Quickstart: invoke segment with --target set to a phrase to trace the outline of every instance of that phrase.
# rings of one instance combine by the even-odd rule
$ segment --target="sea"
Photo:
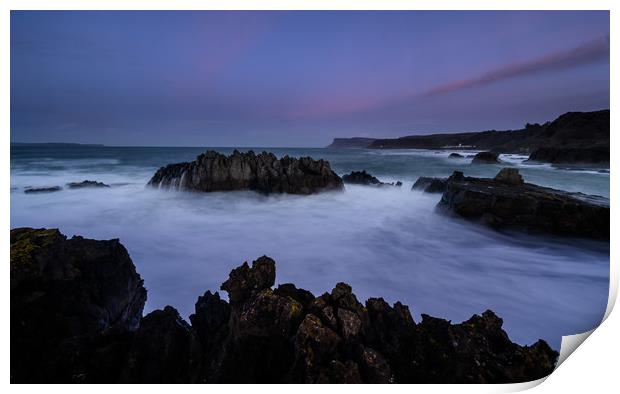
[[[354,170],[365,170],[385,182],[403,181],[401,188],[377,188],[347,185],[345,192],[331,192],[308,196],[290,195],[263,195],[246,191],[234,192],[192,193],[146,187],[155,170],[167,164],[192,160],[208,148],[192,147],[123,147],[33,144],[11,146],[10,213],[11,227],[57,228],[67,236],[77,235],[97,239],[121,239],[149,291],[144,313],[172,304],[186,318],[192,313],[197,298],[207,290],[216,291],[233,268],[267,254],[276,261],[276,284],[291,282],[318,295],[330,291],[338,281],[350,284],[361,303],[369,297],[382,297],[390,303],[400,301],[409,306],[416,322],[424,313],[457,323],[490,309],[503,318],[504,328],[513,342],[530,344],[541,338],[559,351],[562,336],[588,331],[600,323],[608,302],[610,258],[608,242],[494,231],[478,224],[447,216],[435,209],[441,195],[410,190],[419,176],[446,177],[457,169],[467,176],[492,177],[504,166],[518,167],[526,182],[569,191],[609,197],[610,179],[609,168],[560,168],[545,164],[528,164],[522,155],[501,155],[502,165],[472,165],[470,157],[452,159],[447,155],[458,150],[388,150],[297,148],[236,148],[242,151],[269,151],[278,156],[307,156],[328,161],[339,176]],[[112,188],[68,189],[65,183],[92,180],[108,183]],[[63,186],[63,190],[54,193],[24,194],[25,187]],[[235,148],[209,148],[229,155]]]

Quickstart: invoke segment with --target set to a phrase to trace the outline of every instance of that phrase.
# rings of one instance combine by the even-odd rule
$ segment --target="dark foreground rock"
[[[75,237],[68,239],[57,230],[19,228],[11,230],[10,264],[11,322],[11,380],[15,382],[60,382],[116,379],[117,360],[109,358],[110,353],[115,354],[117,348],[124,348],[128,338],[123,334],[138,328],[146,298],[146,291],[125,248],[116,240],[98,241]],[[88,370],[90,375],[82,377]]]
[[[502,328],[502,320],[489,310],[460,324],[424,315],[419,323],[414,322],[408,307],[398,302],[391,306],[381,298],[372,298],[361,304],[347,284],[339,282],[333,290],[318,297],[291,284],[282,284],[275,288],[275,261],[265,256],[234,269],[221,287],[229,296],[229,303],[209,291],[198,298],[188,325],[170,305],[140,318],[147,294],[126,250],[117,240],[97,241],[75,237],[69,240],[56,230],[21,228],[11,230],[11,382],[80,382],[201,383],[286,382],[309,383],[494,383],[527,381],[544,377],[552,372],[558,355],[542,339],[531,346],[520,346],[511,342]]]
[[[464,156],[458,153],[451,153],[449,156],[449,158],[463,158]]]
[[[352,184],[356,184],[370,186],[382,187],[387,186],[394,186],[398,187],[402,186],[402,182],[399,181],[395,183],[388,183],[382,182],[377,178],[368,173],[364,170],[360,171],[353,171],[350,173],[343,176],[342,179],[345,183]]]
[[[35,188],[33,187],[29,187],[24,190],[24,193],[28,194],[35,193],[45,193],[54,192],[62,190],[63,189],[59,186],[54,186],[50,187],[39,187]]]
[[[75,182],[67,183],[67,185],[70,189],[85,188],[109,188],[110,186],[102,182],[87,180],[85,180],[81,182]]]
[[[411,190],[419,190],[423,191],[427,193],[442,193],[445,191],[446,187],[447,178],[437,178],[423,177],[419,177],[413,185]]]
[[[475,155],[472,160],[472,164],[495,164],[500,163],[498,153],[488,151],[486,152],[480,152]]]
[[[226,156],[214,151],[209,151],[198,156],[195,161],[168,165],[159,169],[147,184],[151,186],[170,189],[205,192],[243,190],[251,190],[263,193],[311,194],[323,191],[336,190],[343,190],[343,183],[340,177],[331,170],[329,162],[322,160],[315,160],[309,157],[302,157],[298,159],[285,156],[279,160],[273,153],[263,152],[257,155],[252,151],[241,153],[235,149],[232,155]]]
[[[455,171],[448,179],[446,189],[438,206],[461,217],[480,221],[495,228],[512,228],[558,235],[590,238],[608,240],[610,232],[610,220],[609,199],[597,196],[591,196],[580,193],[571,193],[544,187],[524,182],[517,169],[506,168],[501,170],[494,179],[465,177],[462,172]]]

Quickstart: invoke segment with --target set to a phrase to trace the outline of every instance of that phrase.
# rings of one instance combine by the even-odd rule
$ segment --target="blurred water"
[[[609,272],[609,243],[498,232],[439,214],[433,209],[441,196],[409,191],[417,176],[447,176],[455,169],[473,176],[494,176],[502,165],[469,165],[471,158],[450,159],[447,152],[404,150],[389,151],[268,148],[277,155],[308,156],[327,159],[338,174],[365,169],[385,181],[403,180],[403,188],[376,189],[359,186],[347,186],[346,192],[303,196],[279,195],[266,197],[250,192],[195,194],[145,188],[145,184],[157,168],[169,163],[193,160],[204,148],[69,147],[23,146],[11,148],[11,226],[56,227],[69,236],[76,234],[99,239],[119,238],[129,252],[148,289],[147,310],[173,305],[185,316],[192,312],[196,298],[208,289],[217,290],[232,268],[266,253],[277,261],[277,283],[292,282],[317,294],[328,291],[339,281],[349,282],[360,299],[380,295],[390,302],[399,300],[410,306],[416,320],[422,312],[459,322],[490,307],[504,319],[505,328],[513,340],[527,345],[542,337],[558,350],[561,336],[589,330],[600,322],[607,303]],[[545,165],[523,164],[524,156],[504,155],[501,159],[519,168],[527,182],[609,197],[609,172],[603,169],[564,170]],[[24,186],[53,186],[86,179],[97,180],[113,185],[110,189],[67,189],[51,194],[23,194]],[[216,148],[228,154],[233,148]]]

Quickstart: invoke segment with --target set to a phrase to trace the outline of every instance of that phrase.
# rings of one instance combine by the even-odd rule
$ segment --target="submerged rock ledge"
[[[235,150],[229,157],[214,151],[209,151],[198,156],[195,161],[167,165],[159,169],[149,181],[148,185],[161,188],[205,192],[243,190],[251,190],[263,193],[311,194],[323,191],[336,190],[343,190],[344,186],[341,178],[331,170],[329,162],[322,160],[315,160],[309,157],[293,158],[288,156],[278,159],[273,153],[263,152],[257,155],[252,150],[244,153]]]
[[[408,307],[397,302],[391,307],[381,298],[370,298],[363,306],[346,283],[338,283],[333,290],[318,297],[291,284],[281,284],[275,288],[275,261],[265,256],[234,269],[220,288],[229,294],[229,303],[209,291],[198,298],[188,325],[171,306],[141,316],[147,293],[125,248],[117,240],[99,241],[75,237],[68,239],[57,230],[20,228],[11,230],[11,382],[80,382],[199,383],[232,382],[367,383],[503,383],[535,380],[551,374],[558,355],[542,339],[530,346],[520,346],[510,341],[502,326],[502,320],[489,310],[460,324],[424,315],[421,322],[414,322]]]
[[[344,183],[361,185],[379,187],[401,187],[403,182],[399,181],[390,183],[383,182],[369,173],[364,170],[360,171],[353,171],[350,173],[343,176],[342,179]]]

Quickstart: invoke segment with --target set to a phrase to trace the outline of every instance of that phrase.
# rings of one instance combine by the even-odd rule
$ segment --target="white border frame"
[[[0,179],[2,190],[2,220],[5,231],[0,234],[2,254],[9,257],[10,199],[10,82],[9,58],[10,54],[10,10],[107,10],[198,10],[202,9],[223,10],[245,9],[250,10],[341,10],[345,9],[370,10],[610,10],[610,40],[611,50],[610,71],[619,70],[617,28],[620,24],[620,2],[597,0],[582,1],[570,0],[559,1],[547,0],[496,1],[484,0],[411,1],[395,0],[372,1],[366,0],[288,0],[233,0],[213,2],[202,2],[195,0],[162,1],[114,0],[100,1],[57,0],[53,2],[41,0],[6,0],[1,3],[3,11],[0,15],[0,50],[2,61],[0,104],[3,143],[0,151],[3,165]],[[430,385],[411,387],[404,385],[390,386],[390,390],[398,391],[421,390],[435,392],[514,392],[537,386],[545,380],[550,381],[536,389],[554,392],[568,390],[602,390],[609,387],[618,387],[618,376],[616,369],[617,352],[619,348],[620,319],[617,312],[609,317],[615,303],[618,291],[618,273],[620,257],[618,253],[619,238],[617,233],[611,232],[610,247],[610,266],[610,296],[604,322],[596,329],[588,333],[563,338],[561,356],[564,361],[569,353],[565,351],[572,346],[573,350],[592,334],[586,345],[560,366],[549,378],[527,383],[503,385]],[[0,362],[5,384],[9,383],[10,340],[9,323],[10,295],[8,261],[6,261],[3,273],[3,319],[0,329],[5,351]],[[612,71],[610,76],[611,140],[612,152],[618,152],[618,138],[615,133],[619,125],[613,108],[617,98],[618,78]],[[231,387],[205,387],[195,385],[185,386],[187,390],[244,390],[278,392],[289,391],[293,387],[282,385],[243,386]],[[615,208],[618,182],[618,157],[612,154],[610,179],[611,213],[612,230],[619,223]],[[16,392],[26,392],[42,390],[55,392],[82,391],[84,387],[75,385],[60,385],[43,387],[28,385],[11,385],[10,389]],[[320,389],[370,392],[375,390],[373,385],[357,386],[328,386]],[[308,393],[319,388],[312,385],[296,385],[293,390]],[[111,389],[106,385],[88,386],[88,390],[102,393]],[[169,391],[169,386],[159,385],[148,388],[157,392]],[[136,390],[133,386],[113,386],[123,391]]]

